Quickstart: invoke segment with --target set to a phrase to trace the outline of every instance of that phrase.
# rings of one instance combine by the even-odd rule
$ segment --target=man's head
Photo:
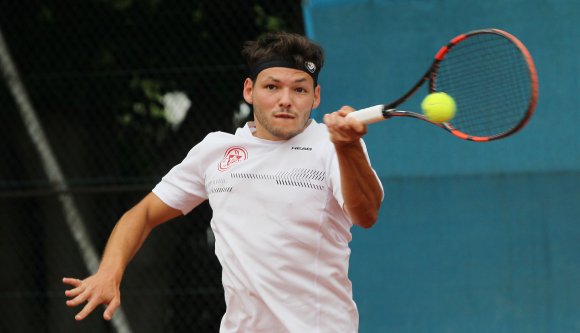
[[[242,52],[249,68],[249,76],[244,83],[244,98],[248,103],[253,105],[256,128],[255,136],[270,140],[287,140],[300,133],[304,130],[310,117],[311,110],[320,104],[320,88],[317,82],[318,75],[324,62],[323,48],[300,35],[285,33],[269,33],[254,41],[245,44]]]

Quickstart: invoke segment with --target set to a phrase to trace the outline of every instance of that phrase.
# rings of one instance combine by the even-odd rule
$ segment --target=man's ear
[[[253,93],[253,82],[250,78],[246,78],[244,82],[243,91],[243,96],[246,102],[251,105],[252,103],[253,105],[252,91]]]
[[[314,100],[313,104],[312,109],[316,109],[319,105],[321,100],[320,97],[321,89],[320,85],[317,85],[314,92]]]

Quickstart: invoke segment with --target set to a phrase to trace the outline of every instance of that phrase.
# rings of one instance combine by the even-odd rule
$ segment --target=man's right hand
[[[107,306],[103,315],[104,320],[111,320],[115,312],[121,304],[121,296],[119,284],[110,278],[102,276],[98,273],[83,280],[63,277],[62,282],[67,285],[74,287],[63,293],[70,299],[66,301],[66,305],[70,307],[76,307],[86,302],[87,303],[84,307],[75,317],[76,320],[83,320],[98,306],[102,304]]]
[[[105,320],[110,320],[120,305],[120,286],[125,267],[141,246],[154,227],[183,214],[182,212],[167,205],[153,193],[150,193],[134,207],[125,213],[117,223],[110,236],[97,273],[83,280],[72,278],[63,278],[63,283],[74,288],[65,291],[65,295],[70,299],[65,303],[70,307],[76,307],[86,302],[84,308],[75,316],[75,320],[83,320],[100,304],[107,305],[103,316]]]
[[[84,307],[75,317],[76,320],[82,320],[88,316],[96,307],[102,304],[107,306],[102,317],[106,320],[111,320],[113,315],[120,305],[120,288],[119,284],[109,277],[102,274],[98,273],[83,280],[72,278],[63,278],[63,283],[74,288],[65,291],[65,295],[69,298],[65,304],[70,307],[75,307],[87,302]]]

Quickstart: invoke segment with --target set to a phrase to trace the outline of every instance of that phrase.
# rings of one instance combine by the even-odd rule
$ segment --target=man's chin
[[[277,138],[281,140],[288,140],[294,137],[299,134],[304,130],[302,129],[296,129],[292,130],[284,129],[273,129],[270,133]]]

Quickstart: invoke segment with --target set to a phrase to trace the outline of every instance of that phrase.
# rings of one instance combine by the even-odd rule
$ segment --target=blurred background
[[[321,77],[323,96],[320,114],[347,104],[359,108],[395,100],[414,84],[429,66],[436,52],[452,38],[467,31],[492,27],[509,31],[524,43],[534,58],[539,78],[539,100],[534,117],[520,133],[504,140],[482,144],[459,140],[430,124],[410,119],[396,119],[372,125],[366,138],[373,165],[381,177],[386,194],[378,224],[370,230],[353,229],[351,272],[355,296],[361,315],[360,332],[580,332],[580,115],[578,111],[580,62],[580,4],[575,1],[506,0],[474,1],[452,0],[352,0],[334,1],[312,0],[305,3],[305,25],[307,34],[325,46],[328,61]],[[420,95],[405,106],[411,110],[419,110]]]
[[[245,68],[240,52],[243,42],[268,31],[284,30],[304,33],[300,1],[251,0],[189,1],[144,0],[23,1],[0,1],[1,54],[4,74],[0,83],[0,150],[0,263],[0,332],[217,332],[225,308],[221,283],[221,270],[214,254],[213,239],[209,227],[211,212],[206,203],[188,215],[160,227],[146,243],[127,270],[122,289],[124,314],[111,323],[103,322],[100,309],[83,322],[75,323],[73,315],[81,309],[67,309],[62,276],[85,277],[95,268],[108,236],[118,218],[146,194],[172,166],[180,162],[191,148],[211,131],[231,132],[248,118],[248,106],[240,107]]]
[[[521,133],[504,140],[484,144],[462,141],[426,123],[401,118],[370,126],[366,140],[371,159],[385,187],[386,196],[377,225],[369,230],[353,229],[351,277],[360,314],[360,332],[580,332],[580,124],[579,102],[580,4],[571,0],[495,0],[483,2],[451,0],[219,0],[147,0],[27,1],[0,1],[0,142],[0,264],[0,332],[217,332],[224,307],[220,268],[215,256],[209,222],[212,212],[207,204],[155,231],[129,266],[122,286],[123,308],[110,323],[102,320],[100,309],[80,324],[73,319],[78,310],[66,308],[62,276],[85,277],[95,269],[108,236],[118,218],[148,192],[171,167],[183,159],[191,147],[212,131],[231,132],[252,116],[240,93],[246,72],[239,52],[243,42],[268,31],[282,30],[306,34],[326,48],[327,62],[321,74],[322,103],[313,116],[317,118],[346,104],[359,108],[390,101],[400,96],[423,74],[438,49],[454,36],[470,30],[493,27],[509,31],[523,41],[536,61],[540,84],[540,97],[535,116]],[[416,110],[422,95],[407,105]]]

